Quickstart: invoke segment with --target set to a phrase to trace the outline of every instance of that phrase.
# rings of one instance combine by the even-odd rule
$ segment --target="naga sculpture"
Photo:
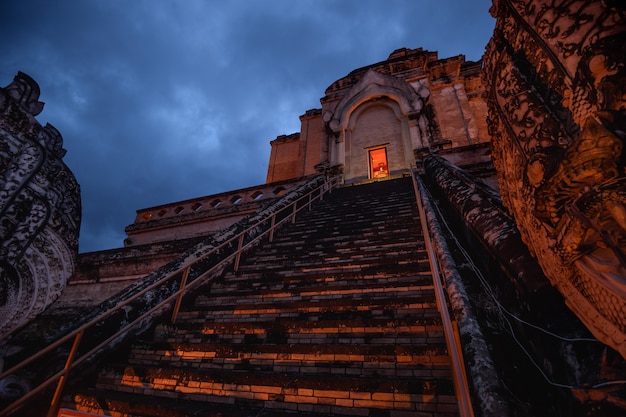
[[[484,59],[484,78],[488,86],[489,127],[493,148],[493,157],[499,179],[503,200],[514,216],[523,238],[553,284],[564,296],[569,306],[597,338],[626,357],[626,158],[623,150],[626,132],[626,4],[616,0],[495,0],[490,12],[497,19],[494,34],[487,47]]]
[[[35,116],[41,112],[44,103],[39,102],[39,86],[28,76],[20,72],[11,84],[4,89],[0,88],[0,342],[14,331],[30,321],[60,295],[67,281],[74,271],[77,252],[81,211],[79,186],[73,174],[62,161],[65,151],[62,147],[62,136],[50,123],[43,127],[36,121]]]

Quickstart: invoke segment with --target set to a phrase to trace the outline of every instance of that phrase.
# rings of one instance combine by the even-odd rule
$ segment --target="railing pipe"
[[[416,174],[418,173],[414,172],[411,174],[415,195],[426,248],[431,269],[437,306],[441,316],[448,353],[451,361],[453,381],[458,402],[460,417],[474,417],[474,415],[469,388],[458,331],[455,328],[450,317],[438,262],[430,237],[426,216],[421,199],[421,193],[419,192]]]

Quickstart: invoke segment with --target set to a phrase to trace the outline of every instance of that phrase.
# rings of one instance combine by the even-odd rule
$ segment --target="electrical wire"
[[[594,389],[612,385],[626,385],[626,380],[607,381],[583,387],[560,383],[552,381],[517,337],[512,325],[507,316],[555,338],[568,342],[589,342],[600,343],[597,339],[587,338],[569,338],[554,333],[537,325],[528,322],[511,312],[502,305],[497,298],[494,291],[480,270],[473,261],[470,255],[456,237],[451,228],[445,220],[442,212],[436,204],[431,204],[437,212],[439,220],[443,223],[453,241],[473,271],[481,282],[485,291],[493,301],[500,312],[500,316],[506,323],[509,332],[514,341],[524,353],[546,381],[548,383],[556,387],[570,389]],[[429,199],[433,200],[432,195],[427,191]]]

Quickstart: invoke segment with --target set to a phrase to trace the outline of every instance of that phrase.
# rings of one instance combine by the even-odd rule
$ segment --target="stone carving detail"
[[[4,339],[15,330],[28,322],[59,296],[69,278],[73,273],[78,247],[78,237],[80,222],[80,190],[74,176],[61,159],[65,154],[60,133],[50,124],[43,127],[33,118],[43,110],[43,103],[39,102],[39,87],[32,79],[20,72],[11,84],[0,91],[0,340]]]
[[[494,35],[487,47],[484,68],[485,81],[489,88],[489,127],[503,200],[514,216],[524,240],[536,257],[548,277],[564,296],[569,306],[599,339],[626,356],[626,180],[623,147],[626,133],[626,70],[623,63],[626,52],[626,7],[617,1],[572,0],[495,0],[491,12],[497,19]]]

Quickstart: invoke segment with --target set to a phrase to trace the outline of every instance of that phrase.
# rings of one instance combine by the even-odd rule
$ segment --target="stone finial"
[[[38,101],[40,94],[40,89],[37,83],[28,75],[22,72],[18,72],[12,83],[5,88],[8,95],[18,102],[22,109],[34,116],[40,114],[44,106],[43,102]]]

